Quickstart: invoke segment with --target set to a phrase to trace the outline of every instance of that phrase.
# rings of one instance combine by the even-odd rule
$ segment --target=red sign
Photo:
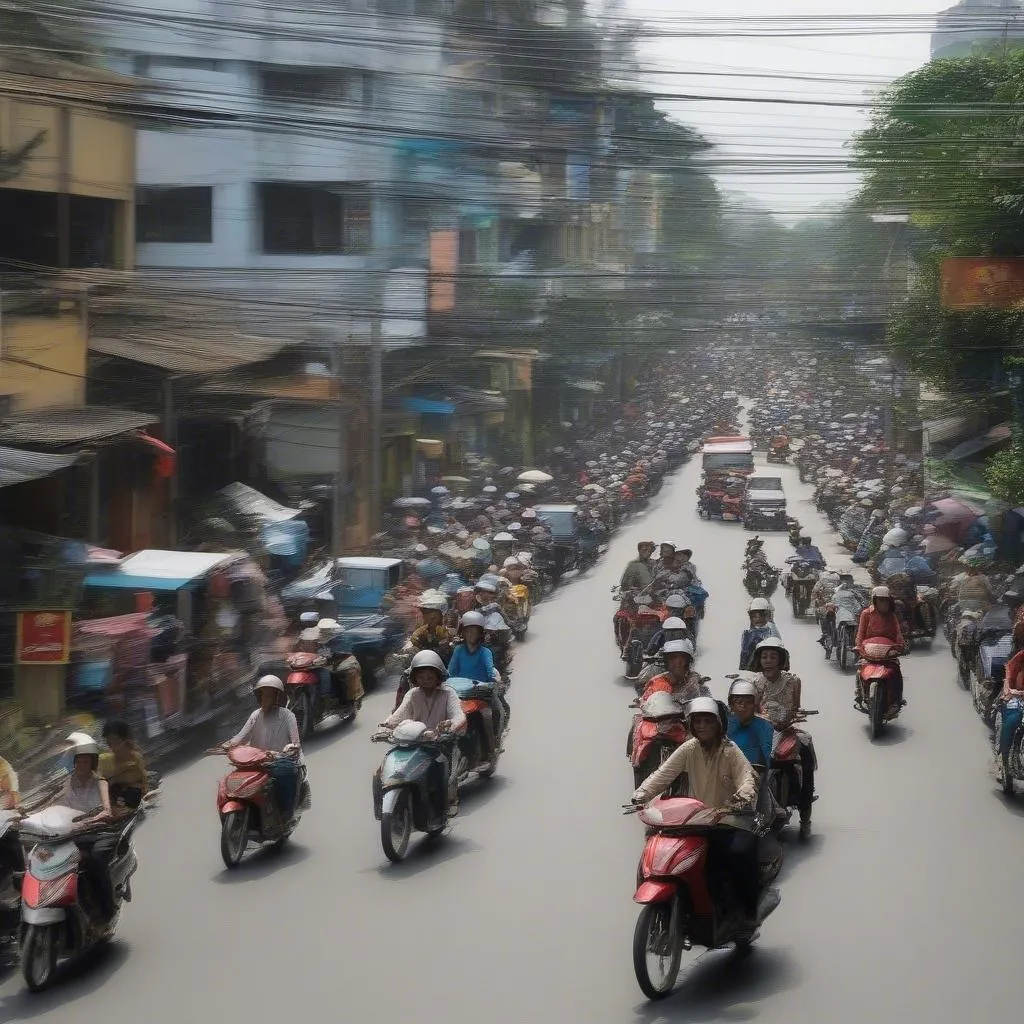
[[[1000,309],[1005,310],[1024,307],[1024,258],[978,258],[956,257],[943,259],[941,270],[941,304],[946,310],[963,311],[986,309]]]
[[[72,625],[72,615],[70,611],[23,611],[17,613],[16,659],[18,664],[66,664],[70,661]]]

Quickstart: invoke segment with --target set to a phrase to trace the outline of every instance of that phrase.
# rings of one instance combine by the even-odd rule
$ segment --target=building
[[[962,0],[957,4],[939,13],[936,20],[936,29],[931,38],[931,55],[933,59],[964,56],[977,50],[995,46],[1019,46],[1024,44],[1024,9],[1018,0]]]

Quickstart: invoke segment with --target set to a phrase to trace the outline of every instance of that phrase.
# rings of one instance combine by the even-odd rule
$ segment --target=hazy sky
[[[665,102],[661,105],[720,145],[713,157],[722,188],[746,192],[788,221],[827,202],[839,202],[856,188],[856,178],[838,165],[850,155],[845,143],[867,120],[867,100],[873,89],[927,62],[934,13],[950,6],[954,0],[873,0],[860,9],[849,0],[625,0],[630,17],[639,19],[649,31],[669,32],[668,37],[644,40],[639,47],[645,82],[654,92],[725,98]],[[792,74],[813,80],[787,80]],[[773,99],[800,101],[795,103],[768,102]]]

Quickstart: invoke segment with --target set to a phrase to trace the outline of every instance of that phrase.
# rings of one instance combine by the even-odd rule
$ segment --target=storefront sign
[[[16,660],[18,664],[66,664],[70,661],[72,625],[71,611],[22,611],[17,613]]]
[[[943,259],[941,270],[941,301],[944,309],[955,311],[967,311],[985,309],[1018,309],[1024,306],[1024,258],[974,258],[954,257]]]

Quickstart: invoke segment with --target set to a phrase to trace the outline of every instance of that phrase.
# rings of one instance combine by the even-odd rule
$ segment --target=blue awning
[[[417,397],[403,397],[402,402],[402,407],[409,411],[426,414],[441,415],[452,415],[456,410],[456,406],[449,402],[440,401]]]
[[[125,589],[143,592],[175,592],[195,582],[195,578],[176,578],[136,576],[112,571],[90,574],[85,577],[85,586],[106,589]]]

